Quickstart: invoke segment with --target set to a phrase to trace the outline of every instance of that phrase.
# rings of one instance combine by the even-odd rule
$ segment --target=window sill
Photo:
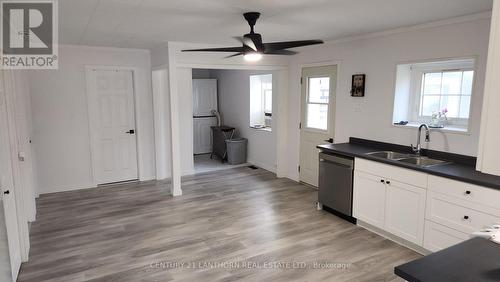
[[[272,132],[272,128],[270,127],[256,127],[250,126],[250,128],[256,130],[261,131]]]
[[[446,126],[443,128],[430,128],[431,131],[436,131],[449,133],[467,135],[471,135],[471,134],[468,129],[463,127],[453,126],[449,125],[451,126]],[[393,127],[400,128],[414,129],[419,127],[422,124],[416,123],[408,123],[407,125],[403,125],[393,124]]]

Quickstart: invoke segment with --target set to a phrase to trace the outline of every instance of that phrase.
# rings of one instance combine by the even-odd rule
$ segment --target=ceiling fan
[[[256,12],[248,12],[243,14],[244,17],[250,26],[250,33],[246,34],[241,37],[234,37],[242,43],[241,47],[212,48],[181,50],[184,52],[229,52],[236,53],[225,57],[228,58],[243,55],[247,61],[257,61],[261,59],[263,54],[270,55],[293,55],[298,53],[295,51],[288,50],[286,49],[317,44],[322,44],[323,40],[312,40],[290,41],[279,42],[263,43],[261,34],[254,32],[254,26],[257,20],[260,16],[260,13]]]

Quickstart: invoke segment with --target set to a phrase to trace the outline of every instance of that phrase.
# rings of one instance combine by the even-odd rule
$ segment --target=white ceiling
[[[249,27],[241,14],[248,11],[257,11],[263,13],[256,26],[256,32],[262,33],[265,42],[288,40],[317,39],[329,40],[429,22],[492,10],[492,0],[59,0],[59,20],[60,44],[73,44],[141,48],[149,48],[168,41],[176,41],[231,45],[239,45],[231,36],[240,36],[249,31]]]

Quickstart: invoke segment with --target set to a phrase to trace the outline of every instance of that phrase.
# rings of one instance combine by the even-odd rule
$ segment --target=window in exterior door
[[[330,77],[309,77],[308,80],[307,90],[306,111],[306,127],[312,129],[323,131],[328,131],[328,121],[330,90]]]

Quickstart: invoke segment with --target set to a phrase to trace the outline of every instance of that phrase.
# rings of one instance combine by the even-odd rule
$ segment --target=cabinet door
[[[422,245],[423,243],[424,224],[425,212],[426,190],[421,188],[391,180],[386,180],[386,187],[387,194],[386,198],[385,219],[385,230],[391,233],[418,245]]]
[[[381,177],[357,171],[355,171],[354,178],[354,184],[353,188],[354,192],[353,205],[353,216],[358,219],[380,228],[384,228],[384,226],[386,187]]]
[[[218,110],[217,101],[217,80],[213,79],[193,79],[193,116],[212,116],[211,110]]]
[[[193,134],[194,140],[193,144],[194,146],[193,150],[194,154],[204,154],[212,152],[212,137],[211,126],[215,126],[217,122],[216,123],[216,118],[208,117],[210,118],[195,118],[193,123],[193,127],[194,131]]]

